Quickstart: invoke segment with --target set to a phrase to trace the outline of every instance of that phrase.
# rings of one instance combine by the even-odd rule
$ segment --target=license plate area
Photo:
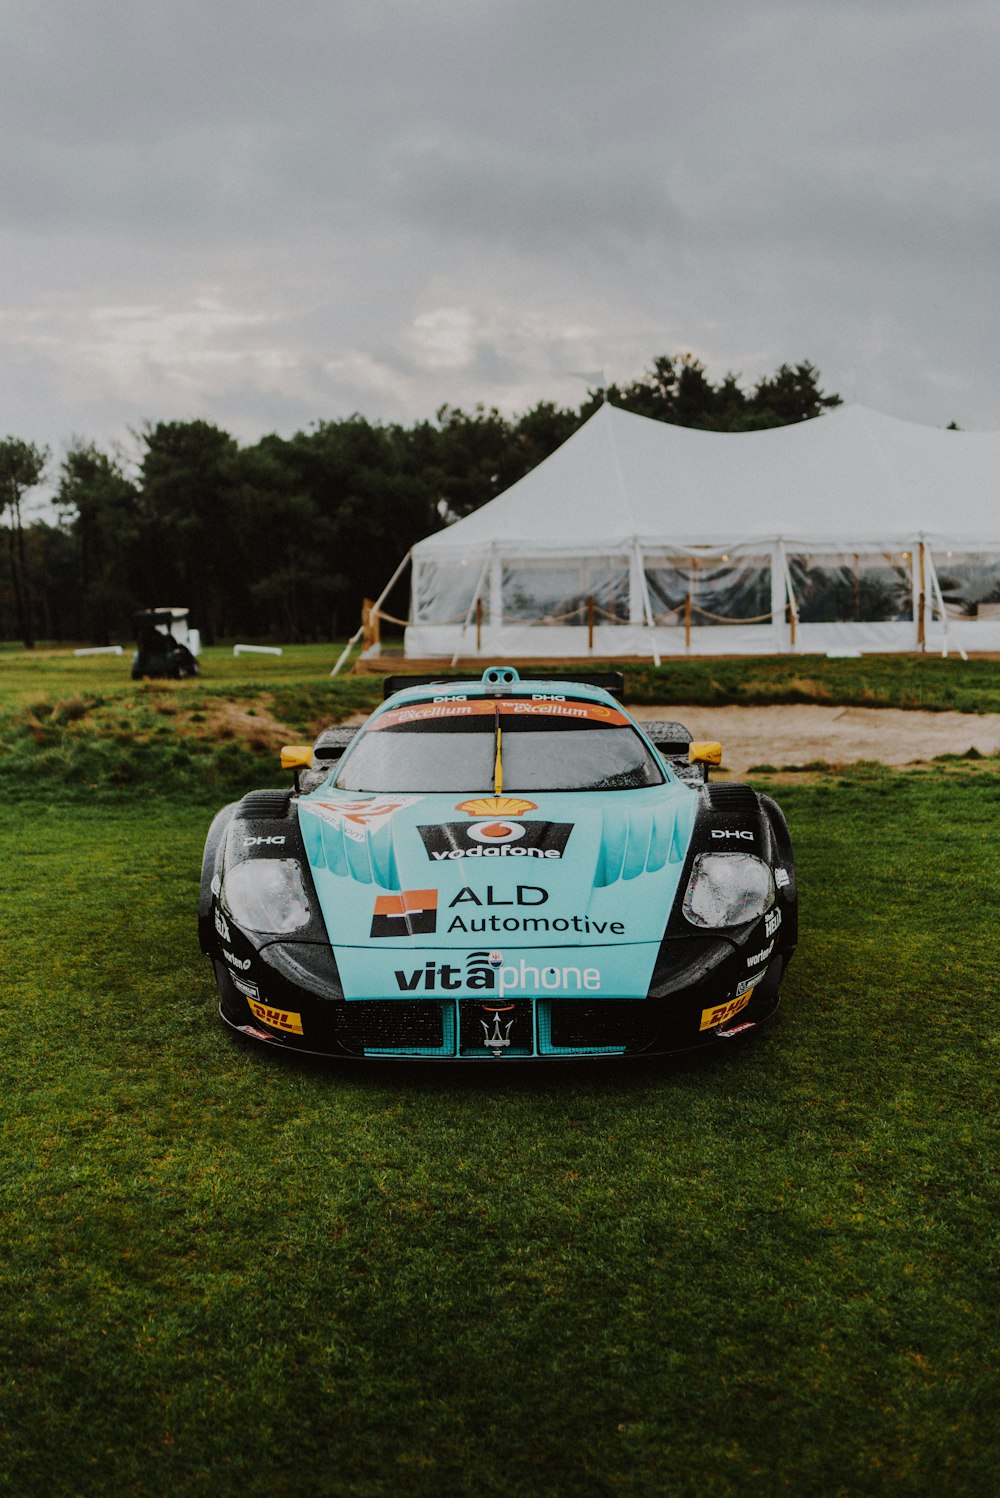
[[[534,1006],[531,1000],[505,1000],[487,1003],[480,1001],[459,1001],[459,1054],[464,1057],[485,1057],[532,1056],[535,1052],[534,1021]]]

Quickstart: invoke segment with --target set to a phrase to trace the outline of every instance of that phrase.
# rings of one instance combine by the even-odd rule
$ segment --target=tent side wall
[[[411,621],[405,636],[405,654],[411,658],[475,657],[505,659],[800,653],[835,651],[1000,650],[1000,549],[934,545],[915,537],[879,547],[773,539],[720,548],[632,542],[601,551],[565,548],[521,552],[495,545],[465,555],[441,551],[425,556],[415,553]]]

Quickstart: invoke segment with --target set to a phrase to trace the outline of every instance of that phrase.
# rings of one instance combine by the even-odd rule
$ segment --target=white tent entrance
[[[415,546],[405,654],[419,658],[645,657],[837,650],[1000,649],[1000,433],[968,433],[921,427],[851,405],[797,425],[750,433],[712,433],[670,426],[605,405],[549,458],[495,500]]]

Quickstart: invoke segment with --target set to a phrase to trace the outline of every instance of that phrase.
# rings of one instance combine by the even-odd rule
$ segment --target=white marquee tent
[[[849,404],[808,422],[759,432],[714,433],[664,424],[605,404],[567,442],[519,482],[471,515],[420,542],[412,551],[412,601],[404,648],[408,657],[598,657],[845,650],[1000,649],[1000,432],[970,433],[922,427]]]

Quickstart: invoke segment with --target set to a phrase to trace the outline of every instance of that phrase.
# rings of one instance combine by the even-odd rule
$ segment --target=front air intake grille
[[[395,1049],[418,1050],[441,1047],[444,1041],[442,1006],[439,1002],[392,1002],[363,1000],[350,1002],[345,1008],[344,1016],[353,1043],[366,1049]]]
[[[550,1008],[551,1023],[550,1042],[553,1050],[616,1047],[641,1049],[654,1038],[649,1018],[649,1006],[646,1001],[610,1000],[593,1002],[567,1001],[552,1001]]]
[[[234,815],[241,820],[282,819],[288,815],[292,792],[284,789],[266,789],[247,793],[237,805]]]
[[[711,783],[706,789],[710,803],[714,810],[723,813],[743,811],[756,811],[758,804],[757,795],[750,786],[743,784],[719,784]]]

